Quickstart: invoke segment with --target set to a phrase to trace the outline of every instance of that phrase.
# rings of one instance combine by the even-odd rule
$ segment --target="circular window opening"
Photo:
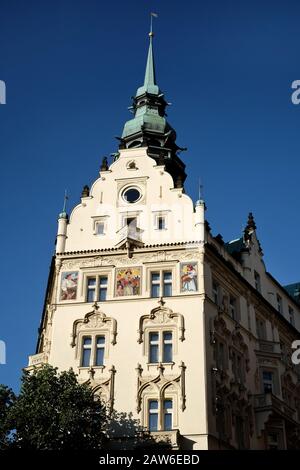
[[[135,188],[130,188],[126,190],[125,190],[123,194],[123,197],[126,202],[131,203],[135,203],[141,196],[141,194],[139,190]]]

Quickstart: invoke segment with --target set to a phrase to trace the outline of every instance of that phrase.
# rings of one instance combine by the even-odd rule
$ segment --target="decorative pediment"
[[[183,361],[179,366],[180,372],[176,377],[165,376],[164,373],[165,369],[161,362],[158,366],[158,375],[155,377],[142,377],[143,369],[139,363],[136,370],[138,378],[137,381],[137,412],[139,413],[141,410],[141,406],[143,393],[146,389],[150,388],[156,392],[157,397],[162,398],[164,395],[166,389],[175,391],[180,393],[181,410],[184,411],[186,407],[185,380],[185,373],[186,367]]]
[[[151,310],[150,314],[141,316],[139,322],[138,339],[138,343],[142,343],[144,339],[144,333],[146,327],[151,327],[155,325],[170,326],[174,326],[178,328],[179,334],[178,336],[180,341],[184,341],[185,337],[184,335],[185,329],[184,318],[182,314],[178,313],[174,313],[171,309],[164,306],[165,303],[162,298],[159,300],[160,306],[155,308]]]
[[[97,302],[93,305],[93,310],[85,315],[83,319],[74,320],[72,332],[71,338],[72,337],[71,345],[72,347],[76,346],[77,339],[78,335],[81,331],[92,331],[104,329],[108,329],[110,333],[111,344],[116,344],[117,328],[117,321],[113,318],[109,317],[108,318],[104,312],[100,311]]]

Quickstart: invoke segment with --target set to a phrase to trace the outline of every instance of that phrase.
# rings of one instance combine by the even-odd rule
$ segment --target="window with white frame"
[[[166,398],[161,401],[157,400],[150,399],[148,402],[148,428],[150,432],[154,432],[160,430],[169,431],[173,429],[173,400],[170,398]]]
[[[98,275],[96,276],[92,276],[87,278],[86,289],[86,301],[89,302],[101,301],[101,302],[106,300],[107,296],[108,282],[108,276],[106,275]]]
[[[150,294],[152,298],[159,297],[165,297],[172,296],[172,271],[168,270],[161,270],[157,271],[150,272]]]
[[[154,214],[154,226],[155,230],[164,231],[162,230],[167,230],[167,213],[161,212],[162,213],[158,213]]]
[[[82,339],[81,355],[81,359],[80,363],[81,367],[95,367],[104,365],[105,343],[105,335],[92,335],[90,336],[83,336]]]
[[[148,407],[148,427],[150,432],[159,430],[158,429],[158,416],[159,418],[158,411],[158,400],[149,400]]]
[[[173,362],[173,331],[149,331],[149,347],[148,349],[149,353],[149,357],[148,359],[151,364],[162,362],[165,363],[169,363]]]
[[[102,217],[96,216],[98,217],[93,217],[93,231],[94,235],[102,236],[106,234],[106,228],[107,220],[107,216],[100,216]]]

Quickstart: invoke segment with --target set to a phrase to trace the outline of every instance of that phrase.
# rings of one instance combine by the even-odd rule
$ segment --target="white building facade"
[[[194,203],[184,190],[185,166],[178,154],[181,149],[176,145],[176,134],[165,118],[166,101],[156,82],[152,46],[153,36],[151,32],[144,85],[138,89],[133,101],[134,117],[125,124],[118,151],[110,165],[104,158],[97,181],[90,187],[84,187],[80,203],[71,211],[70,218],[64,210],[59,216],[56,250],[51,266],[36,354],[29,357],[29,369],[47,362],[63,371],[73,367],[80,382],[89,382],[96,393],[100,393],[110,409],[131,414],[158,440],[168,438],[175,449],[299,448],[300,399],[299,368],[291,362],[292,344],[300,335],[300,307],[296,285],[285,289],[266,271],[253,217],[250,213],[242,238],[230,243],[224,243],[221,236],[214,237],[205,218],[205,204],[202,199]]]

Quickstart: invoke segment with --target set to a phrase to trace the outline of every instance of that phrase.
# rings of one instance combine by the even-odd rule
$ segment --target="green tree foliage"
[[[0,384],[0,449],[8,447],[9,443],[8,437],[9,433],[8,416],[9,411],[16,398],[12,390],[5,386]]]
[[[152,437],[130,414],[113,412],[109,413],[99,396],[95,395],[88,383],[79,384],[76,375],[72,369],[60,373],[50,365],[45,365],[30,372],[24,371],[19,395],[15,396],[11,389],[0,384],[0,450],[7,449],[70,451],[75,450],[85,451],[90,450],[113,449],[123,450],[147,448],[152,450],[157,449],[166,449],[170,447],[168,442],[158,444]]]
[[[101,449],[105,440],[106,410],[99,398],[95,397],[90,387],[86,384],[79,384],[75,373],[71,370],[66,372],[58,373],[56,368],[47,365],[40,369],[36,369],[32,372],[25,371],[22,378],[22,384],[19,396],[13,400],[5,411],[5,400],[11,400],[6,396],[9,392],[5,387],[0,389],[3,395],[1,408],[5,418],[3,422],[4,428],[2,432],[6,432],[5,445],[13,448],[43,450],[79,450]],[[6,435],[10,430],[10,435]]]

